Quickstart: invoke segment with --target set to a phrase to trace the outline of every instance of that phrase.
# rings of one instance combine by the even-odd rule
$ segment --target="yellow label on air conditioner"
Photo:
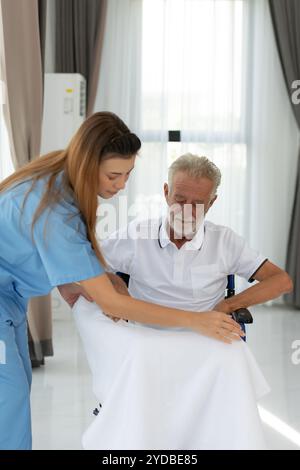
[[[70,88],[69,88],[67,89],[66,90],[67,93],[72,93],[74,90]]]

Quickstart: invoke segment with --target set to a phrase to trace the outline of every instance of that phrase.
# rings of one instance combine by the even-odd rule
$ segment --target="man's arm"
[[[214,309],[225,313],[229,313],[241,308],[247,308],[253,305],[260,304],[270,300],[276,298],[285,293],[291,292],[293,288],[293,283],[288,273],[269,261],[266,261],[256,273],[253,277],[255,280],[259,281],[255,286],[250,287],[242,292],[227,299],[222,300]]]

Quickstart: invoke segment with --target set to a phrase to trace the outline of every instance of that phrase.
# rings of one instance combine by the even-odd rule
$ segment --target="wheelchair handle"
[[[240,308],[231,313],[232,318],[238,323],[241,324],[249,324],[253,323],[253,318],[249,310],[245,308]]]

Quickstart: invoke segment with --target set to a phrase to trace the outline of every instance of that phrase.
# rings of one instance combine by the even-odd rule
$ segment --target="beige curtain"
[[[39,155],[40,147],[43,99],[43,67],[42,63],[43,47],[43,35],[40,30],[41,24],[45,24],[44,18],[45,10],[45,2],[37,0],[0,0],[2,22],[3,46],[1,50],[1,67],[6,90],[6,100],[3,111],[9,135],[12,159],[15,168],[19,168]],[[29,315],[28,314],[31,359],[33,365],[38,365],[44,362],[44,355],[52,355],[52,325],[50,296],[30,300]]]

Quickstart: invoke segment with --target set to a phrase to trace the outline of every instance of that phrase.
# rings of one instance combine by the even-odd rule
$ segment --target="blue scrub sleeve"
[[[61,214],[52,210],[49,214],[41,216],[36,223],[34,231],[34,240],[43,265],[52,287],[72,282],[88,279],[103,274],[105,271],[101,265],[86,235],[86,227],[80,216],[78,215],[72,217]]]

